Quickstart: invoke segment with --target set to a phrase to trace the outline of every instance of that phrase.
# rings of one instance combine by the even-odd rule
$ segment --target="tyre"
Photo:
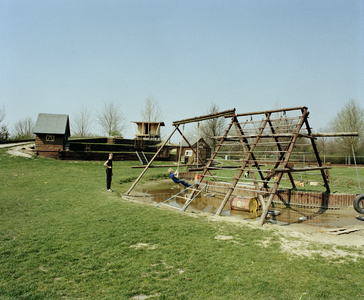
[[[353,205],[355,210],[359,213],[364,214],[364,194],[360,194],[362,195],[358,195],[354,200]]]

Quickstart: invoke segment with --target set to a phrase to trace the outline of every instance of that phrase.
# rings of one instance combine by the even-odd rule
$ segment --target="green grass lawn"
[[[113,193],[107,192],[104,162],[70,162],[41,158],[29,159],[9,156],[5,150],[0,150],[0,264],[0,299],[128,299],[140,295],[155,296],[149,299],[358,299],[364,298],[364,249],[343,247],[341,249],[360,256],[355,260],[350,256],[338,259],[323,257],[317,254],[308,259],[283,251],[275,231],[226,222],[214,222],[204,217],[193,217],[189,214],[166,210],[122,200],[119,194],[126,192],[142,169],[130,169],[138,162],[114,162]],[[167,178],[166,168],[148,170],[143,180]],[[333,247],[311,244],[309,250],[323,249],[329,251]],[[231,236],[230,240],[215,239],[218,235]],[[271,240],[265,247],[261,242]]]

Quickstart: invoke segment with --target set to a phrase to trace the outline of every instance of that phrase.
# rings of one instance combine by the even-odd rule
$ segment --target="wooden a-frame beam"
[[[289,144],[289,148],[287,149],[283,164],[282,163],[282,168],[286,168],[293,149],[296,141],[298,137],[298,134],[300,132],[301,128],[306,120],[308,116],[309,112],[307,111],[307,107],[306,107],[302,109],[302,114],[301,119],[298,125],[298,127],[295,133],[297,134],[291,138],[291,143]],[[278,173],[277,179],[272,189],[271,189],[269,198],[265,207],[262,212],[259,222],[259,225],[263,225],[263,224],[268,213],[268,211],[272,203],[274,196],[277,192],[280,181],[283,175],[283,173]]]
[[[215,150],[212,154],[212,156],[210,160],[209,159],[207,165],[204,169],[203,167],[203,174],[201,175],[199,180],[198,183],[201,183],[209,169],[210,168],[213,161],[222,145],[224,139],[223,138],[217,146]],[[185,206],[183,209],[184,212],[190,204],[190,201],[194,196],[197,190],[196,188],[195,188],[190,195],[186,201]],[[226,137],[232,126],[234,121],[235,117],[233,117],[230,124],[229,124],[227,129],[225,131],[224,137]]]
[[[177,129],[178,131],[186,142],[196,156],[197,163],[198,163],[198,159],[199,160],[204,167],[205,164],[198,154],[197,153],[189,142],[188,140],[183,134],[178,127],[179,126],[178,124]],[[213,174],[209,171],[208,171],[211,176],[213,176]],[[213,177],[215,181],[217,180],[215,179],[217,178]],[[198,141],[197,144],[198,146]]]
[[[206,115],[192,118],[182,120],[173,122],[172,125],[176,126],[177,125],[183,124],[190,123],[212,119],[216,118],[223,117],[227,118],[232,117],[235,115],[235,108],[230,110],[229,110],[211,114]]]
[[[233,192],[241,176],[242,175],[247,164],[252,155],[255,148],[258,143],[259,139],[259,134],[262,134],[268,121],[266,118],[259,132],[258,136],[255,140],[255,141],[252,145],[245,158],[245,161],[239,171],[237,176],[234,180],[232,184],[228,189],[228,191],[223,200],[220,206],[216,212],[216,215],[220,215],[223,209]],[[237,123],[237,117],[235,116],[234,118]]]
[[[139,181],[148,169],[154,160],[158,155],[167,143],[171,138],[175,132],[178,128],[178,126],[176,126],[172,133],[170,135],[165,141],[155,154],[151,160],[149,162],[145,168],[141,173],[138,178],[137,178],[133,184],[126,193],[126,194],[130,194],[130,193],[134,188]]]

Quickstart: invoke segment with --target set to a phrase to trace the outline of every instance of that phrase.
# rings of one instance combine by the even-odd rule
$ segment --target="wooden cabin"
[[[35,150],[38,155],[46,157],[55,158],[59,158],[59,152],[65,150],[70,134],[69,116],[64,114],[51,114],[39,113],[36,123],[34,127],[34,134],[36,135],[35,142]]]
[[[131,123],[136,124],[137,128],[136,132],[134,126],[133,127],[134,134],[139,141],[139,139],[154,140],[160,140],[161,138],[160,129],[161,131],[161,126],[165,126],[164,122],[133,122]]]
[[[207,144],[203,138],[200,138],[198,141],[196,137],[195,139],[193,139],[189,140],[190,145],[191,143],[192,149],[186,142],[187,141],[183,141],[182,146],[177,148],[177,160],[181,157],[181,161],[184,163],[195,163],[196,161],[196,156],[193,151],[192,147],[197,153],[197,145],[198,147],[198,154],[203,161],[205,161],[211,157],[211,148],[208,143]],[[180,148],[182,148],[182,151],[181,156],[179,154]]]

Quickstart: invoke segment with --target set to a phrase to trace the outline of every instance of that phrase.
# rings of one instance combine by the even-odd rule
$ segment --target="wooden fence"
[[[310,192],[286,190],[278,190],[276,194],[274,195],[273,202],[280,203],[287,205],[299,206],[317,208],[338,209],[340,208],[352,206],[354,200],[357,195],[353,194],[337,194],[317,192]],[[207,181],[202,181],[207,184],[207,192],[215,192],[226,193],[229,184],[227,183]],[[233,195],[247,196],[252,197],[256,197],[258,192],[246,186],[238,186],[234,191]],[[269,193],[264,193],[264,192],[268,190],[263,190],[263,198],[267,200],[269,196]]]
[[[278,190],[273,199],[273,202],[288,205],[315,208],[340,209],[340,208],[351,207],[356,196],[356,194],[339,194],[316,192],[310,192],[286,190]],[[216,193],[225,195],[230,184],[226,182],[202,181],[207,184],[206,193]],[[233,192],[233,196],[240,196],[257,197],[257,192],[253,188],[246,185],[237,185]],[[194,179],[197,173],[181,173],[181,176],[188,179]],[[265,200],[268,200],[269,194],[264,188],[262,195]]]

